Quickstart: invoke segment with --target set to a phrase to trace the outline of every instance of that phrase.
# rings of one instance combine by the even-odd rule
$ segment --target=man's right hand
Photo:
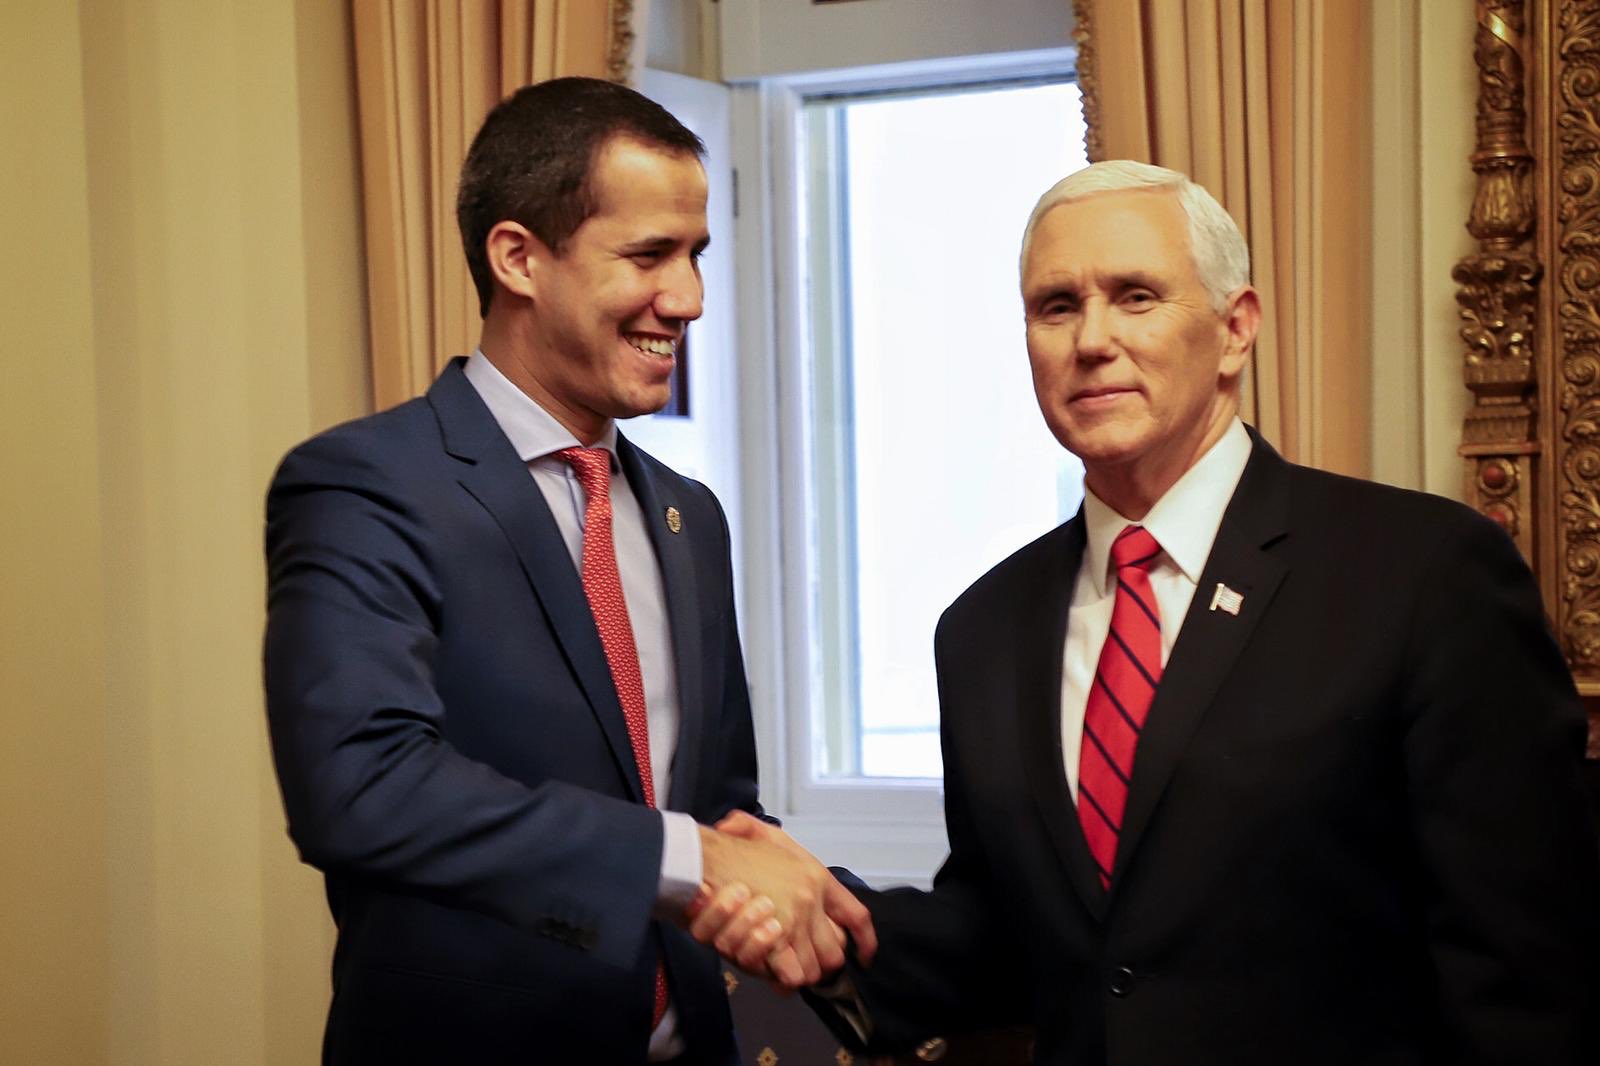
[[[704,884],[701,895],[687,916],[690,933],[745,970],[767,977],[786,989],[810,985],[843,967],[846,929],[854,939],[859,961],[869,962],[877,946],[869,912],[825,867],[780,829],[736,811],[713,830],[701,827]]]

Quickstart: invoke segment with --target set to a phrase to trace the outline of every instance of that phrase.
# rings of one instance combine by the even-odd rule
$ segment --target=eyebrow
[[[1112,275],[1108,278],[1106,287],[1114,291],[1130,288],[1145,288],[1155,290],[1164,290],[1166,286],[1157,275],[1135,269]],[[1046,279],[1027,297],[1032,298],[1060,295],[1076,295],[1086,287],[1095,289],[1099,284],[1085,285],[1079,277]]]
[[[1024,290],[1023,296],[1029,302],[1062,296],[1076,296],[1079,288],[1075,283],[1058,281]]]
[[[1163,288],[1158,277],[1142,271],[1136,270],[1113,276],[1111,280],[1113,287],[1119,289],[1133,287],[1156,289]]]
[[[651,252],[665,252],[677,247],[680,243],[677,239],[664,235],[662,236],[648,237],[625,244],[619,250],[623,256]],[[693,244],[690,249],[695,253],[703,252],[711,243],[710,237],[706,236]]]

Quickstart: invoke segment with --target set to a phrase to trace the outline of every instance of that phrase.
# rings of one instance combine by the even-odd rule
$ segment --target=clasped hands
[[[747,971],[789,990],[811,985],[843,967],[847,932],[854,942],[856,959],[868,964],[878,947],[869,911],[822,864],[782,830],[741,811],[733,811],[712,829],[701,828],[703,884],[683,917],[688,930],[699,942],[713,946],[722,956]]]

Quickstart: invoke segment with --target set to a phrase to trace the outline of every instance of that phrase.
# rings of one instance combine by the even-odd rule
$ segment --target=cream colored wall
[[[644,11],[645,63],[650,69],[663,70],[711,81],[720,80],[719,0],[650,0],[643,4],[635,0],[635,12]]]
[[[1473,5],[1462,0],[1386,0],[1372,5],[1373,137],[1373,476],[1377,479],[1458,498],[1462,495],[1462,467],[1456,449],[1469,396],[1462,382],[1462,348],[1451,268],[1474,247],[1465,227],[1475,186],[1467,159],[1473,147],[1476,74],[1471,49],[1475,24]]]
[[[1071,0],[953,0],[931,6],[926,0],[886,0],[818,6],[807,0],[718,0],[717,11],[721,76],[732,83],[779,75],[995,53],[1061,48],[1070,45],[1074,18]]]
[[[0,772],[6,865],[0,876],[0,1061],[36,1064],[269,1064],[315,1061],[327,996],[331,931],[316,874],[299,865],[283,832],[260,707],[259,640],[262,621],[261,498],[275,460],[296,439],[364,409],[367,395],[352,68],[345,5],[310,1],[82,0],[76,3],[0,5],[0,79],[7,164],[0,171],[0,335],[7,343],[0,454],[8,503],[0,512],[0,546],[9,561],[0,612],[5,710]]]
[[[0,892],[0,1061],[86,1064],[106,1060],[109,1033],[98,1023],[109,993],[107,866],[108,800],[101,522],[96,437],[95,364],[89,294],[90,244],[83,156],[83,112],[76,12],[69,7],[8,5],[0,11],[0,143],[6,146],[0,176],[0,324],[5,382],[0,392],[0,551],[5,560],[0,589],[0,841],[5,863]]]

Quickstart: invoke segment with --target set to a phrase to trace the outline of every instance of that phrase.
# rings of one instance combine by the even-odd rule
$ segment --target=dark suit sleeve
[[[658,886],[662,832],[659,813],[553,780],[530,788],[462,755],[442,738],[446,709],[434,684],[433,663],[443,608],[437,578],[443,544],[435,543],[418,505],[374,457],[372,444],[337,436],[314,439],[286,458],[269,493],[267,512],[268,612],[264,657],[269,728],[291,834],[305,860],[329,873],[373,880],[387,888],[485,912],[530,930],[574,937],[607,962],[627,968],[638,958]]]
[[[857,1050],[875,1053],[901,1053],[931,1038],[1026,1022],[1032,1003],[1018,976],[1029,971],[1008,952],[1009,934],[1000,932],[1001,923],[980,883],[954,854],[940,869],[931,893],[904,887],[875,892],[858,883],[852,886],[870,909],[879,941],[878,955],[868,969],[851,962],[848,970],[871,1031],[864,1043],[833,1002],[808,997],[838,1039]]]
[[[698,486],[717,515],[721,534],[719,599],[722,613],[706,637],[722,642],[720,660],[726,665],[719,686],[709,693],[716,701],[712,719],[718,723],[716,763],[720,770],[705,820],[712,824],[733,810],[741,810],[775,824],[777,820],[766,814],[758,799],[757,762],[748,685],[737,624],[731,556],[731,536],[724,512],[714,494],[705,486]]]
[[[951,852],[935,876],[931,892],[906,887],[874,892],[846,873],[847,882],[870,909],[880,948],[869,969],[851,962],[849,972],[870,1026],[870,1038],[864,1044],[834,1003],[811,995],[810,1002],[837,1037],[851,1047],[876,1053],[904,1052],[929,1038],[1025,1022],[1033,1005],[1022,975],[1031,972],[1027,961],[1016,958],[1018,942],[985,856],[986,846],[972,822],[964,766],[974,752],[955,750],[957,734],[946,720],[940,729],[945,771],[945,816]],[[948,613],[940,624],[935,640],[942,714],[952,714],[946,672],[951,666],[950,643],[963,643],[952,634]]]
[[[1413,828],[1424,872],[1424,907],[1451,1063],[1564,1064],[1600,1062],[1593,1032],[1600,1010],[1595,987],[1600,950],[1595,918],[1600,900],[1600,844],[1579,775],[1585,720],[1566,667],[1547,630],[1535,585],[1509,538],[1487,521],[1471,515],[1431,556],[1411,626],[1404,747]]]

